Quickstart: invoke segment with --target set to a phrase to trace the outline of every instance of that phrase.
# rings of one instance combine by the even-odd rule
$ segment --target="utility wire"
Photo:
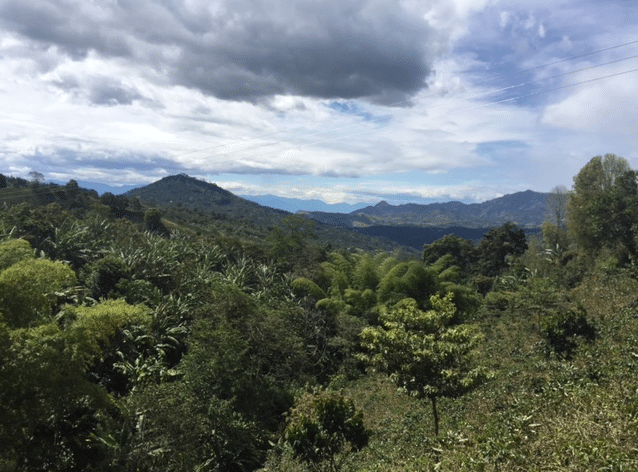
[[[460,109],[438,116],[432,118],[445,118],[463,112],[486,107],[498,104],[539,95],[550,92],[602,80],[609,78],[631,73],[638,72],[638,68],[611,74],[604,76],[585,80],[573,83],[542,90],[531,93],[489,102],[474,106]],[[301,149],[340,140],[359,136],[403,125],[403,123],[394,123],[379,128],[337,137],[296,146],[292,146],[282,150],[269,151],[251,156],[241,157],[243,159],[271,154],[277,152],[299,152]],[[237,161],[232,160],[219,161],[218,164],[223,164]],[[217,155],[211,157],[218,157]]]
[[[472,95],[464,98],[464,100],[468,100],[494,94],[528,85],[577,73],[632,59],[638,58],[638,55],[627,57],[563,73],[497,89]],[[363,122],[354,123],[344,126],[333,128],[323,131],[319,131],[302,135],[304,139],[328,134],[347,129],[354,128],[385,120],[388,118],[384,116]],[[210,156],[208,158],[221,157],[229,156],[228,155],[255,149],[261,149],[271,146],[281,145],[283,143],[277,142],[259,143],[252,146],[239,149],[235,149]],[[180,157],[226,146],[228,145],[219,145],[211,148],[190,151],[174,155],[172,157]],[[408,111],[394,115],[394,119],[414,113],[411,109]],[[439,94],[435,93],[422,98],[426,98]],[[439,106],[434,104],[430,109]],[[259,138],[252,138],[246,142]],[[383,127],[374,129],[384,129]],[[372,132],[367,130],[365,133]]]
[[[611,50],[631,45],[638,43],[638,40],[612,46],[589,52],[567,58],[544,64],[519,71],[514,73],[514,75],[518,75],[535,70],[570,61],[576,59],[592,55]],[[479,85],[486,82],[495,81],[500,79],[506,77],[505,73],[500,75],[477,83],[475,85]],[[472,72],[471,70],[467,70],[463,72]]]
[[[559,74],[552,76],[522,83],[465,97],[464,100],[468,100],[494,94],[528,85],[577,73],[632,59],[638,58],[638,55],[628,57]],[[528,94],[491,102],[474,107],[467,108],[468,110],[514,100],[587,83],[593,81],[620,75],[627,72],[622,72],[618,74],[612,74],[596,79],[588,80],[553,88],[530,94]],[[400,122],[395,124],[379,127],[359,133],[342,136],[325,140],[288,147],[288,151],[324,143],[353,136],[357,136],[400,125]],[[304,135],[304,138],[323,135],[334,132],[366,125],[378,121],[386,120],[385,116],[362,123],[356,123],[346,126]],[[210,156],[207,158],[223,157],[240,152],[283,143],[269,143],[264,146],[255,146],[247,148],[234,150]],[[398,118],[415,113],[412,110],[392,116]],[[269,154],[280,151],[280,149],[263,153],[258,153],[258,155]],[[435,108],[441,105],[435,104],[429,108]],[[465,108],[453,113],[453,114],[465,110]],[[233,162],[232,161],[222,161],[219,163]],[[173,157],[179,157],[179,155]]]
[[[173,158],[209,151],[221,148],[240,145],[284,133],[306,128],[306,126],[297,126],[252,137],[216,145],[209,147],[182,152],[171,156]],[[526,82],[511,86],[504,87],[496,90],[473,95],[465,99],[471,99],[486,95],[495,94],[507,90],[531,84],[543,80],[547,80],[598,67],[638,57],[638,56],[631,56],[629,57],[564,73],[550,77]],[[514,74],[515,76],[527,72],[547,67],[561,63],[638,43],[638,40],[629,42],[596,50],[522,70]],[[331,128],[327,130],[314,132],[301,136],[302,139],[318,136],[335,132],[380,121],[384,121],[387,117],[380,117],[360,123],[355,123],[340,127]],[[252,146],[231,150],[215,155],[218,156],[225,156],[233,153],[282,144],[277,142],[270,143],[258,143]],[[392,103],[386,106],[393,107],[412,101],[412,98]],[[475,84],[478,85],[488,82],[494,81],[506,76],[502,75],[497,77],[484,80]],[[420,98],[425,99],[437,96],[439,92],[434,92]],[[393,116],[395,118],[410,114],[410,111]]]
[[[637,54],[612,61],[562,73],[552,76],[505,87],[465,97],[464,101],[509,90],[542,81],[560,77],[636,58]],[[172,154],[172,159],[192,154],[201,153],[220,148],[247,143],[286,132],[306,128],[306,126],[299,126],[264,134],[259,136],[234,141],[209,147]],[[449,114],[455,114],[462,111],[485,107],[495,104],[511,101],[560,89],[583,84],[636,71],[632,70],[566,85],[533,93],[491,102],[455,111]],[[520,71],[518,74],[547,67],[579,58],[588,56],[638,43],[637,40],[597,50],[537,66]],[[282,152],[297,150],[308,147],[354,136],[358,136],[372,132],[393,127],[400,124],[392,124],[371,130],[367,130],[362,132],[294,146],[290,146]],[[304,139],[336,132],[385,120],[388,118],[384,116],[366,121],[306,134],[300,137]],[[227,156],[231,154],[275,145],[279,145],[283,143],[262,143],[250,147],[223,152],[209,157],[210,158]],[[391,117],[398,118],[411,114],[413,111],[409,110]],[[411,101],[411,99],[391,103],[389,106],[394,106]],[[439,95],[436,91],[420,98],[424,99]],[[281,150],[274,150],[260,153],[254,155],[272,154]],[[476,83],[478,84],[496,80],[500,77],[498,77]],[[233,162],[232,160],[218,162],[220,163]],[[42,193],[49,193],[45,189]],[[431,108],[438,106],[434,104]]]
[[[538,95],[606,79],[631,73],[638,72],[638,68],[633,69],[606,75],[577,82],[554,87],[527,94],[510,97],[452,111],[442,115],[432,117],[442,119],[459,113],[513,101]],[[351,134],[313,142],[277,150],[256,154],[253,156],[244,156],[241,160],[253,157],[261,156],[278,152],[284,153],[289,152],[298,152],[305,148],[344,139],[361,136],[372,132],[391,128],[403,125],[403,123],[394,123],[382,127]],[[6,195],[6,190],[0,188],[0,201],[7,200],[20,196],[20,191],[16,188],[16,192]],[[62,188],[50,189],[44,188],[40,191],[29,193],[32,195],[47,194]],[[218,164],[223,164],[233,162],[237,160],[229,159],[231,160],[219,161]],[[219,157],[225,154],[212,156],[213,157]],[[619,60],[611,62],[621,62]],[[585,70],[593,67],[583,69]]]

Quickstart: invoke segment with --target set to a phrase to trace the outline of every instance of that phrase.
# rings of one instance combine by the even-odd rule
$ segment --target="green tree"
[[[591,324],[587,318],[585,309],[581,306],[576,306],[566,310],[556,312],[551,316],[543,320],[542,333],[546,340],[548,345],[559,357],[567,360],[571,360],[574,352],[578,346],[577,339],[582,338],[590,343],[594,341],[596,337],[596,332],[595,327]]]
[[[150,209],[145,212],[144,218],[144,226],[147,231],[149,231],[164,235],[168,235],[170,233],[162,221],[162,215],[160,211],[156,209]]]
[[[425,245],[422,253],[423,261],[429,265],[433,264],[441,258],[445,256],[451,256],[447,267],[454,265],[458,266],[460,270],[463,274],[468,274],[474,270],[478,257],[477,249],[472,241],[464,239],[453,234],[449,234],[432,243]]]
[[[481,274],[491,277],[501,274],[509,265],[510,257],[515,257],[523,255],[528,247],[524,231],[512,223],[508,222],[498,228],[494,228],[484,235],[478,246],[479,258],[479,269]]]
[[[0,243],[0,271],[1,271],[20,261],[35,258],[34,251],[28,241],[21,239],[11,239]]]
[[[0,310],[3,314],[6,321],[11,327],[25,327],[37,322],[45,320],[52,314],[52,310],[57,301],[56,293],[77,283],[75,274],[68,266],[61,262],[54,262],[44,259],[26,259],[14,264],[0,273]]]
[[[544,239],[547,246],[552,249],[557,247],[566,248],[568,243],[567,239],[566,220],[567,207],[569,198],[569,194],[565,186],[555,186],[546,198],[546,217],[542,226]]]
[[[130,306],[120,300],[91,307],[69,308],[61,323],[42,323],[36,326],[13,328],[0,320],[0,442],[3,446],[0,452],[0,466],[5,470],[28,471],[67,471],[106,470],[109,454],[107,443],[121,412],[116,401],[97,383],[89,380],[88,373],[128,323],[149,323],[146,308]]]
[[[476,348],[482,339],[475,325],[453,325],[457,310],[452,301],[453,296],[449,294],[442,298],[438,294],[430,298],[432,309],[426,312],[420,310],[414,300],[406,299],[392,308],[383,311],[380,317],[381,326],[365,328],[361,334],[362,345],[369,353],[363,357],[375,369],[389,374],[391,379],[404,391],[416,397],[430,400],[433,414],[435,435],[439,434],[439,419],[436,401],[441,397],[454,398],[460,396],[474,388],[489,375],[484,368],[473,366],[473,357]]]
[[[357,411],[352,400],[335,393],[324,393],[317,395],[306,395],[299,400],[289,416],[288,425],[284,434],[285,440],[292,448],[294,455],[310,465],[318,471],[327,469],[331,472],[336,472],[340,470],[343,463],[350,453],[360,450],[367,445],[370,434],[363,422],[363,416],[361,412]]]
[[[115,289],[118,282],[122,279],[128,279],[131,275],[131,270],[122,258],[112,255],[108,255],[86,266],[82,272],[82,277],[86,286],[92,290],[94,298],[107,298],[111,292]]]
[[[600,246],[600,232],[596,230],[592,220],[592,207],[598,198],[602,197],[606,192],[610,191],[619,177],[631,170],[626,160],[613,154],[607,154],[603,157],[595,156],[584,166],[574,178],[574,186],[569,198],[567,210],[567,224],[569,232],[580,248],[587,252],[592,253],[596,252]]]
[[[272,255],[278,258],[298,255],[306,248],[308,241],[317,239],[316,228],[315,222],[301,216],[291,215],[283,218],[278,226],[272,229],[268,237],[268,241],[271,247]]]
[[[43,182],[44,180],[44,175],[41,173],[37,171],[31,171],[30,170],[29,175],[32,179],[33,182],[38,183]]]
[[[602,194],[593,198],[592,202],[588,205],[589,209],[591,225],[590,230],[594,239],[598,242],[599,247],[606,247],[613,250],[621,257],[628,256],[634,260],[638,257],[636,245],[636,236],[638,221],[638,190],[637,173],[633,171],[628,171],[616,179],[612,187]]]

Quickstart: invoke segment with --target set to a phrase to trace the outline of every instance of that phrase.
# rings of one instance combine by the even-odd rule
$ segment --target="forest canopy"
[[[638,390],[636,344],[638,340],[638,176],[625,159],[611,154],[593,157],[574,178],[573,189],[556,187],[549,196],[541,235],[532,238],[512,222],[490,229],[478,243],[450,234],[424,246],[419,258],[409,251],[371,249],[371,238],[325,241],[325,228],[299,215],[282,215],[265,225],[244,213],[235,217],[228,209],[233,197],[218,191],[226,210],[154,205],[134,196],[99,195],[70,181],[65,187],[0,175],[0,471],[376,471],[632,470],[638,467]],[[189,187],[191,194],[206,187],[201,183]]]

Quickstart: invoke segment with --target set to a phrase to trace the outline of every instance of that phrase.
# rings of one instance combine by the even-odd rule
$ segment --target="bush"
[[[304,461],[311,464],[319,471],[321,466],[325,464],[325,469],[334,472],[340,470],[342,463],[351,452],[360,450],[367,445],[370,433],[364,426],[362,413],[356,410],[353,401],[339,394],[325,393],[317,396],[304,396],[298,402],[296,408],[292,411],[285,434],[285,441],[292,447],[294,455]]]
[[[548,346],[560,357],[567,360],[571,359],[577,346],[577,338],[580,337],[592,343],[596,336],[595,328],[591,325],[587,319],[585,309],[581,306],[579,306],[566,312],[559,312],[552,316],[544,320],[542,333],[546,339]]]

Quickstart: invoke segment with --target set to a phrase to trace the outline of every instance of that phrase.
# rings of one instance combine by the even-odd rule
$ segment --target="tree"
[[[448,234],[438,240],[424,246],[423,253],[423,261],[427,264],[433,264],[442,257],[448,255],[452,255],[451,263],[457,266],[463,273],[467,273],[471,271],[476,262],[478,257],[477,250],[472,241],[464,239],[453,234]]]
[[[555,248],[556,246],[567,247],[566,220],[567,206],[569,199],[569,194],[565,186],[555,186],[546,198],[546,218],[542,226],[544,238],[546,243],[549,248]]]
[[[21,239],[11,239],[0,243],[0,271],[1,271],[20,261],[35,258],[34,251],[28,241]]]
[[[40,324],[36,326],[13,328],[0,320],[0,440],[3,447],[0,456],[0,466],[5,470],[41,470],[62,471],[107,470],[108,445],[116,431],[109,429],[121,412],[117,402],[97,383],[89,380],[87,373],[100,359],[125,326],[132,323],[149,325],[150,321],[145,307],[128,305],[122,301],[113,301],[90,307],[69,308],[62,322]]]
[[[361,412],[357,411],[352,400],[335,393],[325,393],[317,395],[307,395],[301,398],[289,416],[288,425],[284,434],[285,440],[292,448],[295,456],[310,464],[317,470],[321,470],[322,465],[326,465],[329,471],[336,472],[340,470],[343,463],[350,453],[361,449],[367,445],[370,434],[363,422],[363,416]]]
[[[42,173],[35,171],[31,171],[30,170],[29,175],[32,179],[33,182],[39,183],[43,181],[44,181],[44,176]]]
[[[396,383],[400,389],[416,397],[430,400],[433,414],[435,435],[439,434],[439,418],[437,408],[437,399],[441,397],[455,398],[473,389],[490,374],[482,368],[472,366],[473,354],[482,337],[473,325],[452,325],[457,310],[452,301],[453,296],[449,294],[442,298],[438,295],[432,296],[430,301],[433,308],[426,312],[419,310],[416,301],[409,299],[404,300],[391,309],[384,310],[380,317],[381,326],[365,328],[361,334],[362,346],[370,352],[362,357],[374,368],[389,374],[392,381]]]
[[[44,259],[26,259],[12,265],[0,273],[0,310],[10,327],[26,327],[36,322],[44,320],[52,313],[52,309],[57,300],[56,292],[75,285],[76,281],[75,273],[65,264]]]
[[[144,226],[146,230],[157,233],[162,235],[166,235],[170,234],[169,230],[166,227],[162,222],[162,215],[160,211],[156,209],[150,209],[145,212],[144,218]],[[139,200],[134,200],[137,201],[139,204]]]
[[[108,298],[109,294],[115,289],[118,282],[122,279],[128,279],[131,275],[131,270],[122,258],[112,255],[108,255],[86,266],[82,272],[82,277],[86,286],[92,290],[94,298]]]
[[[0,189],[8,187],[7,186],[7,182],[6,177],[2,174],[0,174]]]
[[[268,239],[272,248],[272,252],[275,257],[283,257],[298,254],[305,248],[309,239],[317,239],[317,235],[315,229],[316,225],[315,222],[301,216],[291,215],[282,219],[280,225],[272,229]]]
[[[512,223],[508,222],[500,227],[491,230],[485,234],[478,246],[479,258],[479,269],[481,274],[492,277],[498,275],[508,267],[510,256],[520,256],[526,251],[528,247],[524,231]]]
[[[567,210],[567,223],[569,232],[580,248],[591,253],[596,251],[600,246],[600,232],[595,230],[592,219],[592,206],[596,200],[612,189],[617,179],[624,174],[631,170],[626,160],[613,154],[607,154],[603,157],[595,156],[584,166],[574,178],[574,186],[569,198]]]
[[[571,361],[574,352],[578,345],[577,341],[577,337],[581,337],[590,343],[594,341],[596,337],[596,332],[595,327],[591,324],[587,318],[585,309],[579,305],[568,310],[559,311],[555,313],[550,317],[544,320],[542,333],[546,340],[549,348],[553,349],[557,356]]]
[[[127,197],[123,195],[115,195],[110,192],[105,192],[100,198],[100,202],[105,205],[109,206],[112,215],[118,218],[121,218],[125,216],[127,207],[129,206],[129,201]]]

